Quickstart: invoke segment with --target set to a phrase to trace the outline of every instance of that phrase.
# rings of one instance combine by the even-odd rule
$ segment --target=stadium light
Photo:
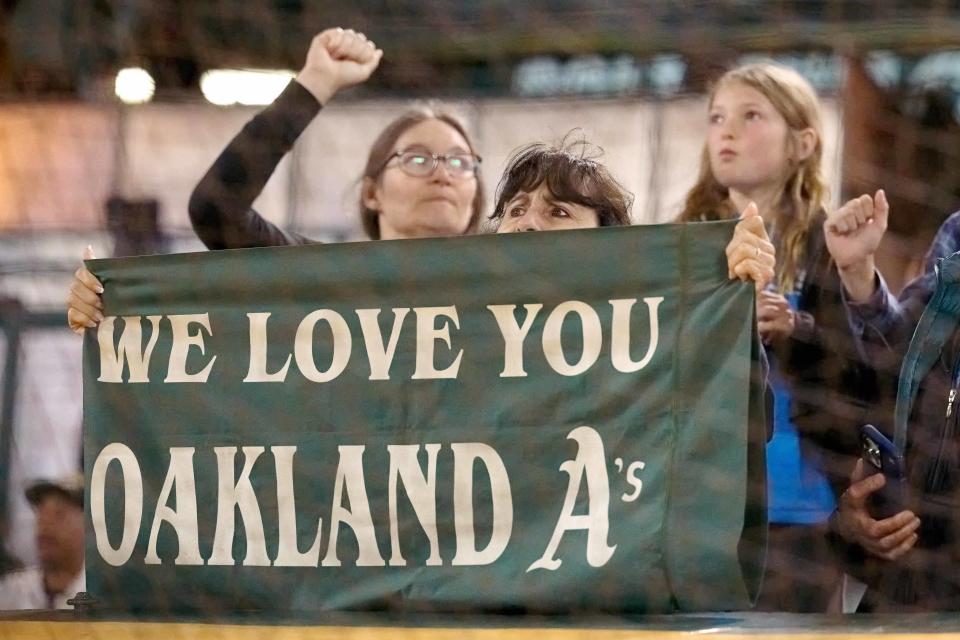
[[[115,95],[123,102],[129,104],[142,104],[150,101],[154,95],[155,83],[150,74],[142,68],[125,68],[118,71],[115,81]]]
[[[267,105],[273,102],[294,76],[294,72],[282,70],[251,70],[211,70],[204,73],[200,80],[201,91],[207,100],[215,105],[224,106],[238,104],[250,106],[257,105]]]

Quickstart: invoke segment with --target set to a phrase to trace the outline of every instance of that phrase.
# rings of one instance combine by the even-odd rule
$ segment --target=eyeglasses
[[[475,174],[481,162],[481,158],[475,155],[463,153],[445,154],[435,154],[424,151],[412,150],[394,152],[387,160],[384,167],[395,158],[398,158],[398,167],[406,174],[415,177],[425,177],[433,174],[441,160],[445,169],[450,176],[457,178],[465,178]]]

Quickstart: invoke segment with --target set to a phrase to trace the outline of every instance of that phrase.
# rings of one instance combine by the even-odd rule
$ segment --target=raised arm
[[[379,64],[382,52],[362,34],[351,30],[329,29],[316,36],[311,43],[304,67],[274,103],[252,119],[227,146],[194,189],[189,202],[189,213],[194,230],[209,249],[221,249],[306,243],[306,238],[282,230],[261,217],[252,207],[279,163],[320,110],[339,90],[365,81]]]
[[[876,279],[875,255],[887,226],[889,207],[883,190],[878,190],[874,196],[864,195],[849,201],[828,217],[824,223],[824,233],[828,249],[835,262],[849,300],[855,303],[865,302],[877,290]]]
[[[879,189],[873,196],[864,194],[847,202],[827,218],[824,224],[824,235],[828,250],[836,265],[842,285],[842,293],[851,325],[858,339],[863,339],[867,348],[875,344],[887,348],[900,341],[901,334],[908,332],[911,322],[894,296],[890,294],[875,264],[875,255],[887,227],[889,208],[884,191]]]
[[[949,217],[939,229],[926,256],[923,274],[908,284],[897,299],[890,293],[875,266],[874,256],[887,224],[888,205],[881,189],[874,196],[864,195],[850,201],[827,219],[824,228],[828,248],[837,265],[844,287],[844,294],[851,325],[861,338],[868,349],[875,347],[896,351],[904,349],[935,286],[935,267],[938,260],[960,250],[960,211]]]

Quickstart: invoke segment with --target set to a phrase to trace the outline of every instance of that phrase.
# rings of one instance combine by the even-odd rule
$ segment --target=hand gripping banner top
[[[104,611],[161,613],[258,611],[291,614],[331,610],[552,611],[668,612],[748,609],[758,587],[766,535],[763,445],[765,433],[752,284],[728,280],[724,250],[734,226],[730,222],[224,251],[87,262],[104,285],[105,320],[84,336],[84,450],[88,514],[86,565],[88,588]]]

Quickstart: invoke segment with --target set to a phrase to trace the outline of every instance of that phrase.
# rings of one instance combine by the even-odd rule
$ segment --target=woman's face
[[[589,228],[599,227],[599,216],[596,209],[583,205],[555,200],[545,183],[541,183],[537,188],[530,192],[519,192],[504,206],[504,214],[497,229],[498,233]]]
[[[477,188],[477,178],[474,172],[454,176],[442,160],[428,175],[412,175],[400,167],[400,159],[395,157],[387,163],[378,181],[365,184],[364,205],[378,211],[381,238],[388,239],[461,235],[466,231],[471,219],[473,202]],[[419,151],[429,160],[431,155],[472,155],[468,143],[458,131],[441,120],[430,119],[413,126],[401,135],[394,146],[394,152]]]
[[[734,81],[723,84],[716,92],[709,114],[707,145],[711,169],[718,182],[726,188],[748,194],[755,191],[778,187],[782,185],[790,169],[788,146],[789,127],[783,117],[766,96],[757,90],[742,83]]]

